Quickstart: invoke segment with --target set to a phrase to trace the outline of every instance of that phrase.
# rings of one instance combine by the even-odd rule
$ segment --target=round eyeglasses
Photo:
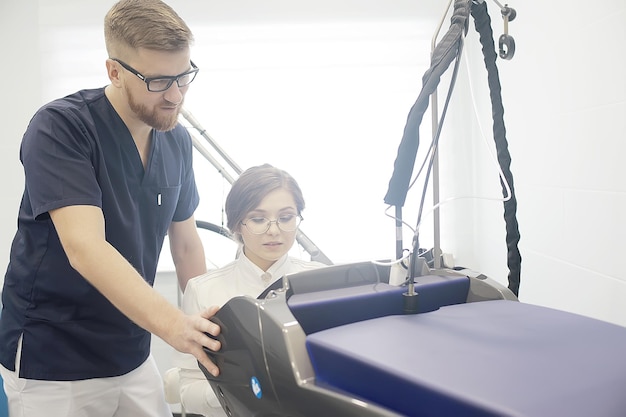
[[[179,88],[189,85],[195,78],[199,70],[199,68],[191,61],[192,70],[183,73],[175,76],[169,76],[147,77],[140,73],[129,65],[119,59],[113,58],[109,59],[119,63],[124,68],[146,83],[148,91],[153,92],[162,92],[168,90],[175,81]]]
[[[252,217],[240,222],[253,234],[263,234],[267,232],[271,226],[272,223],[276,223],[277,227],[284,232],[291,232],[297,229],[303,219],[301,215],[291,214],[280,215],[276,220],[270,220],[264,217]]]

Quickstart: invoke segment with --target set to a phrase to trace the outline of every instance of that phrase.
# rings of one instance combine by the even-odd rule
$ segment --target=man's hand
[[[220,342],[210,337],[206,333],[217,337],[220,333],[220,326],[208,320],[215,315],[220,307],[218,306],[211,306],[201,313],[193,316],[185,314],[181,312],[182,322],[174,324],[175,328],[171,329],[170,336],[171,340],[165,340],[171,345],[180,352],[192,354],[213,376],[219,376],[219,369],[209,358],[203,349],[203,346],[213,351],[218,351],[221,347]]]

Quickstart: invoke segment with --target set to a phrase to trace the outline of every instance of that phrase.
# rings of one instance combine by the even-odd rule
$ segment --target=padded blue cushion
[[[408,416],[516,416],[551,417],[558,416],[579,417],[620,416],[626,412],[626,397],[623,393],[626,382],[626,328],[570,313],[512,301],[486,301],[449,306],[424,314],[384,317],[350,324],[307,335],[307,345],[316,375],[316,383],[336,388]]]

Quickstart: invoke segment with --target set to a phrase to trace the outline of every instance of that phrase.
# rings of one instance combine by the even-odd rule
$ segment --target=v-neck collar
[[[146,179],[150,177],[151,173],[155,168],[155,164],[159,164],[155,155],[159,146],[161,136],[160,132],[153,129],[150,134],[149,147],[146,157],[146,162],[145,167],[141,158],[140,152],[130,132],[128,132],[129,141],[124,141],[123,145],[126,151],[130,153],[133,167],[140,179],[142,184],[145,184]]]

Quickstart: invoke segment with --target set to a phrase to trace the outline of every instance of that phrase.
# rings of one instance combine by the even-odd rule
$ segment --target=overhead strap
[[[494,43],[490,17],[487,12],[486,2],[472,5],[471,12],[475,22],[475,28],[479,34],[486,68],[488,73],[488,82],[492,107],[493,132],[498,161],[511,193],[510,199],[504,202],[504,216],[506,228],[507,260],[509,271],[508,280],[509,284],[508,288],[517,296],[519,291],[521,272],[521,255],[518,248],[520,236],[516,215],[517,203],[514,188],[513,177],[510,169],[511,161],[504,122],[504,109],[502,104],[501,87],[496,61],[497,56]],[[505,185],[501,180],[503,197],[507,192]]]
[[[389,183],[388,191],[384,199],[385,203],[398,207],[404,206],[414,166],[419,145],[419,128],[424,114],[428,107],[430,97],[435,91],[443,74],[457,57],[463,37],[466,36],[470,11],[470,0],[455,0],[453,13],[451,19],[451,25],[448,31],[434,49],[431,58],[431,66],[422,77],[422,89],[416,101],[409,112],[401,141],[394,164],[394,171]]]

